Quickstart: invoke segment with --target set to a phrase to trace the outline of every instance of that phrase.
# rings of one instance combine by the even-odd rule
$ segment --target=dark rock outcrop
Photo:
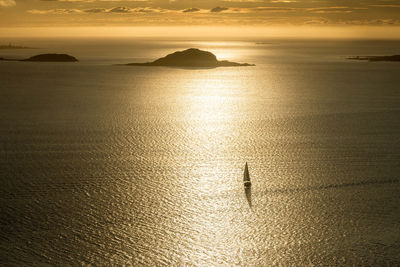
[[[66,54],[42,54],[34,56],[33,56],[27,59],[21,60],[22,61],[44,62],[75,62],[79,61],[74,57]]]
[[[396,62],[400,62],[400,55],[394,55],[390,56],[362,56],[350,57],[346,59],[353,60],[363,60],[373,62],[379,61]]]
[[[213,68],[218,67],[241,66],[253,66],[255,65],[244,63],[239,63],[227,61],[218,61],[215,55],[210,52],[201,50],[195,48],[192,48],[182,51],[175,52],[164,57],[156,60],[152,62],[142,63],[130,63],[125,65],[132,66],[168,66],[172,67],[197,68]]]

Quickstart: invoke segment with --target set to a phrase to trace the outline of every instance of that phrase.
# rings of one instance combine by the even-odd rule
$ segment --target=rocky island
[[[363,60],[373,62],[381,61],[392,62],[400,62],[400,55],[394,55],[390,56],[362,56],[350,57],[346,59],[353,60]]]
[[[33,56],[27,59],[22,60],[20,61],[25,61],[44,62],[75,62],[79,61],[74,57],[66,54],[41,54],[39,55]]]
[[[254,66],[253,64],[232,62],[224,60],[225,61],[219,61],[213,53],[206,51],[200,50],[195,48],[191,48],[183,51],[178,51],[156,60],[152,62],[142,63],[130,63],[124,65],[133,66],[166,66],[173,67],[196,68],[210,68],[221,67],[244,66]]]

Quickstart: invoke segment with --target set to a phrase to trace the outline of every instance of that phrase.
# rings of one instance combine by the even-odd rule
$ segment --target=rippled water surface
[[[395,54],[400,42],[320,42],[282,40],[264,46],[250,42],[156,42],[148,40],[94,41],[31,40],[27,45],[42,47],[36,51],[1,51],[0,56],[21,58],[40,52],[67,52],[82,60],[78,63],[0,62],[0,256],[3,265],[75,265],[79,264],[120,265],[270,266],[339,265],[400,265],[400,182],[400,85],[399,66],[395,63],[376,63],[345,61],[346,56]],[[255,67],[204,69],[188,69],[116,66],[111,64],[150,60],[187,47],[200,47],[211,51],[221,58],[241,62],[256,63]],[[243,168],[247,160],[253,186],[246,196],[243,184]]]

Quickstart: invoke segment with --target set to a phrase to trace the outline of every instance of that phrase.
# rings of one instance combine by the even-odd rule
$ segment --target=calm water
[[[253,42],[226,42],[123,40],[33,40],[15,40],[19,44],[40,47],[35,50],[1,50],[0,56],[21,58],[44,52],[65,52],[80,58],[80,63],[0,62],[0,249],[1,265],[165,265],[224,266],[385,265],[400,265],[400,89],[400,64],[345,61],[346,56],[392,54],[399,53],[400,42],[388,41],[324,41],[272,40],[273,44],[257,45]],[[112,64],[151,60],[171,52],[189,47],[200,47],[214,52],[219,58],[257,64],[253,67],[205,69],[189,69],[113,66]],[[250,207],[243,188],[243,168],[247,160],[253,184]]]

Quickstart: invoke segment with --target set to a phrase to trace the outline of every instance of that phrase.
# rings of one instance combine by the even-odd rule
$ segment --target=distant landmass
[[[156,60],[152,62],[142,63],[130,63],[124,65],[133,66],[159,66],[182,67],[187,67],[210,68],[221,67],[244,66],[254,66],[253,64],[232,62],[224,60],[225,61],[218,61],[216,57],[213,53],[206,51],[200,50],[195,48],[191,48],[183,51],[178,51]]]
[[[0,49],[34,49],[36,48],[23,46],[13,45],[11,43],[7,45],[0,45]]]
[[[26,59],[20,61],[25,61],[44,62],[75,62],[79,61],[74,57],[66,54],[39,54],[41,55],[36,55]]]
[[[74,57],[66,54],[39,54],[41,55],[36,55],[29,58],[20,60],[18,59],[12,59],[0,58],[0,60],[9,61],[22,61],[41,62],[75,62],[79,61]]]
[[[360,56],[350,57],[346,59],[353,60],[363,60],[373,62],[379,61],[396,62],[400,62],[400,55],[394,55],[390,56]]]
[[[9,59],[0,57],[0,61],[21,61],[17,59]]]

